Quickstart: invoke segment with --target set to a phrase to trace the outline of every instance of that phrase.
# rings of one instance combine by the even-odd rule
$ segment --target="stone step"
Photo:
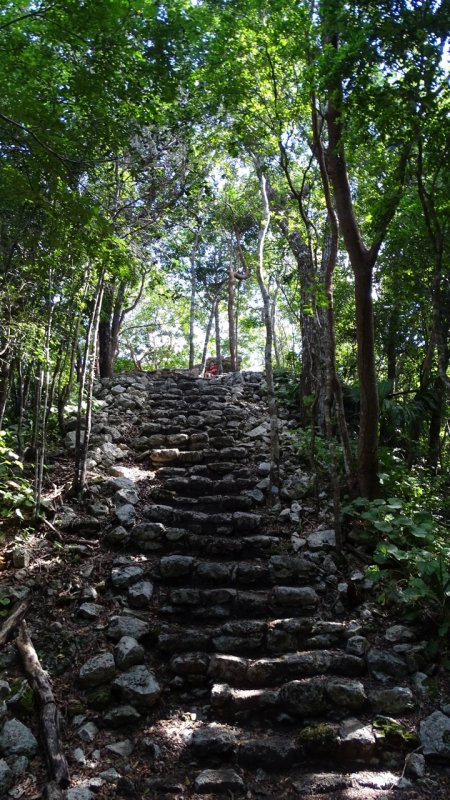
[[[192,579],[197,587],[202,584],[248,586],[257,586],[264,584],[271,586],[282,584],[289,579],[293,581],[296,587],[308,585],[319,575],[317,564],[297,556],[272,556],[262,561],[248,561],[244,560],[236,561],[210,561],[202,559],[197,559],[191,556],[173,554],[161,558],[159,562],[159,577],[167,580]]]
[[[192,684],[192,676],[204,676],[204,682],[209,679],[230,684],[234,686],[251,688],[276,686],[293,679],[327,675],[342,676],[346,678],[363,676],[366,672],[366,660],[339,651],[321,650],[292,653],[278,657],[254,659],[222,654],[213,654],[203,651],[187,652],[179,653],[173,656],[169,665],[173,673]]]
[[[215,620],[228,619],[232,617],[251,617],[256,618],[275,614],[285,609],[297,615],[307,614],[317,607],[319,600],[317,593],[310,587],[276,586],[269,590],[241,590],[230,588],[199,589],[192,587],[177,587],[162,592],[160,613],[164,615],[207,620]]]
[[[211,690],[211,704],[219,716],[225,719],[241,720],[257,714],[280,721],[286,716],[294,721],[298,719],[309,720],[328,718],[334,720],[347,717],[349,713],[375,715],[386,712],[381,710],[386,705],[380,705],[380,690],[367,690],[360,680],[337,676],[314,676],[289,681],[276,688],[242,689],[230,686],[227,682],[214,684]],[[411,691],[402,687],[394,687],[387,691],[394,695],[400,691],[404,696],[404,708],[399,713],[407,715],[415,711],[416,705]]]
[[[281,655],[291,652],[341,648],[350,654],[355,654],[355,649],[352,645],[359,636],[360,628],[358,623],[349,624],[337,622],[318,621],[311,617],[301,616],[284,618],[263,620],[245,619],[230,621],[218,626],[202,625],[201,621],[193,628],[177,625],[164,625],[158,635],[158,646],[160,650],[169,653],[199,650],[211,651],[229,655],[247,655],[262,654]]]
[[[242,461],[249,458],[252,448],[248,447],[239,447],[229,446],[229,440],[227,440],[222,449],[200,447],[199,449],[193,450],[182,450],[178,447],[168,448],[156,448],[151,450],[150,454],[150,458],[153,464],[158,467],[170,464],[187,465],[209,463],[237,461]],[[147,449],[145,442],[142,440],[134,440],[134,449]]]
[[[168,503],[177,508],[187,508],[198,509],[198,511],[207,511],[212,508],[219,512],[236,511],[250,511],[254,506],[254,502],[251,497],[240,495],[225,495],[219,494],[215,495],[191,496],[180,496],[175,491],[171,492],[165,487],[155,488],[152,492],[152,497],[155,501],[163,503]]]
[[[259,530],[261,525],[261,515],[240,511],[225,513],[206,514],[202,512],[185,509],[177,509],[165,504],[154,504],[143,507],[143,515],[147,520],[160,523],[164,525],[185,527],[194,532],[211,534],[213,531],[228,533],[234,532],[245,536]]]
[[[236,537],[232,535],[232,529],[227,530],[227,535],[209,535],[201,532],[195,533],[184,528],[169,527],[157,522],[144,522],[134,526],[126,540],[143,552],[160,552],[197,553],[204,555],[233,557],[239,555],[247,557],[260,557],[280,547],[283,542],[278,537],[262,535],[257,533],[253,535]],[[123,544],[123,540],[119,537],[116,543]],[[111,537],[108,541],[115,542],[115,538]]]
[[[194,730],[189,741],[190,754],[203,763],[233,763],[250,770],[279,771],[288,770],[312,761],[320,761],[326,765],[333,760],[337,763],[363,767],[370,764],[371,768],[385,764],[392,768],[393,762],[401,771],[406,751],[413,751],[417,743],[416,737],[411,732],[406,746],[398,747],[397,759],[385,737],[380,736],[381,725],[377,718],[369,721],[348,717],[338,723],[315,723],[307,725],[297,722],[294,734],[273,734],[264,729],[246,732],[240,728],[222,723],[206,723]],[[298,775],[293,787],[297,797],[337,797],[337,792],[347,792],[352,789],[359,790],[358,797],[364,789],[388,790],[390,795],[401,779],[401,775],[388,772],[355,771],[345,775],[341,769],[336,772],[309,772]]]
[[[255,480],[251,478],[238,478],[230,477],[226,479],[216,480],[200,475],[189,475],[189,477],[161,475],[159,470],[158,476],[163,482],[164,489],[181,495],[199,498],[204,495],[230,495],[237,494],[244,490],[253,489],[255,485]]]

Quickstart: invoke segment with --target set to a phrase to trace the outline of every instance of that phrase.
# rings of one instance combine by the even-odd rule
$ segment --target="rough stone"
[[[128,758],[132,754],[134,747],[133,742],[129,739],[125,740],[111,743],[107,745],[105,749],[115,755],[120,756],[124,758]]]
[[[207,757],[221,755],[228,755],[235,752],[237,744],[237,738],[234,732],[228,730],[217,724],[212,724],[207,727],[197,729],[193,732],[191,742],[191,747],[196,756],[203,757]]]
[[[243,766],[250,767],[260,767],[265,770],[276,770],[291,766],[299,759],[300,753],[299,746],[293,742],[280,737],[271,737],[266,739],[262,738],[245,740],[240,743],[238,754],[238,763]]]
[[[66,796],[66,800],[94,800],[95,796],[94,792],[88,786],[84,785],[79,785],[79,786],[68,788]]]
[[[142,707],[148,708],[154,705],[159,699],[161,692],[161,688],[154,676],[144,665],[137,665],[132,667],[115,679],[114,686],[120,693],[123,699]]]
[[[295,606],[306,607],[316,607],[319,599],[315,590],[310,587],[276,586],[272,591],[273,602],[277,605],[290,607]]]
[[[93,743],[98,733],[98,729],[94,722],[89,721],[84,724],[78,728],[77,732],[79,737],[86,743]]]
[[[143,574],[143,569],[136,565],[132,564],[113,568],[111,572],[111,580],[114,587],[120,589],[127,588],[141,578]]]
[[[405,661],[394,654],[388,651],[376,648],[371,648],[367,653],[367,661],[370,671],[375,674],[375,678],[379,674],[384,675],[388,675],[395,678],[404,678],[407,673],[407,669]]]
[[[106,652],[93,657],[83,664],[80,670],[80,682],[83,687],[90,688],[102,685],[111,681],[115,674],[115,665],[113,656],[110,652]]]
[[[0,736],[0,750],[5,756],[14,755],[19,755],[32,756],[36,753],[38,745],[37,740],[30,729],[17,719],[11,719],[4,723]]]
[[[336,544],[335,530],[329,529],[331,530],[319,530],[314,532],[307,537],[307,541],[308,547],[312,550],[329,550],[335,548]]]
[[[344,721],[340,728],[340,745],[339,750],[342,757],[350,761],[365,762],[374,755],[376,746],[376,739],[371,725],[356,719],[351,718]]]
[[[116,507],[122,506],[128,504],[135,506],[139,501],[139,497],[136,489],[132,488],[122,488],[116,492],[113,499]]]
[[[0,759],[0,796],[6,796],[6,794],[13,784],[14,782],[14,776],[13,772],[7,763],[4,759]]]
[[[153,595],[154,587],[150,581],[140,581],[129,587],[127,596],[128,598],[129,605],[134,608],[142,608],[148,605]]]
[[[105,534],[105,540],[109,543],[113,545],[119,546],[123,546],[127,544],[130,539],[131,533],[122,526],[118,525],[108,530]]]
[[[395,687],[369,691],[369,700],[376,713],[385,714],[400,714],[414,710],[414,698],[410,689],[406,687]]]
[[[405,775],[410,776],[417,779],[423,778],[425,774],[426,770],[426,763],[424,755],[419,753],[408,753],[405,759]]]
[[[440,711],[437,710],[421,721],[419,731],[420,739],[423,750],[423,756],[446,761],[450,760],[450,717]]]
[[[326,687],[326,693],[332,703],[337,706],[347,708],[356,711],[364,707],[367,701],[367,696],[362,683],[358,681],[353,681],[341,679],[335,679],[327,682]]]
[[[242,793],[245,788],[244,782],[237,772],[231,769],[206,769],[197,775],[194,782],[194,789],[200,793],[211,793],[216,792],[220,794],[228,794],[231,792]]]
[[[346,647],[346,652],[349,654],[361,657],[364,656],[370,647],[370,642],[366,637],[357,635],[359,636],[353,636],[348,639]]]
[[[115,516],[120,525],[126,528],[130,528],[134,524],[136,515],[136,511],[134,505],[129,503],[125,503],[125,504],[118,506],[115,511]]]
[[[116,706],[103,715],[103,720],[106,725],[113,728],[117,728],[134,724],[140,719],[140,714],[133,706],[126,704]]]
[[[394,625],[386,629],[385,633],[385,637],[390,643],[409,642],[414,641],[416,637],[414,633],[411,629],[406,626],[402,625]]]
[[[101,605],[93,603],[85,602],[79,608],[77,613],[80,618],[93,621],[93,620],[97,619],[99,615],[103,612],[103,608]]]
[[[139,641],[141,638],[148,634],[149,630],[148,624],[137,618],[132,616],[117,616],[112,618],[109,626],[107,630],[108,637],[114,641],[119,641],[122,637],[127,636],[133,637]]]
[[[322,713],[325,708],[324,689],[323,684],[318,680],[313,679],[309,680],[295,680],[286,684],[280,689],[279,698],[281,703],[285,708],[289,712],[302,717],[310,715],[314,715]]]
[[[141,664],[144,659],[144,649],[135,638],[128,636],[123,636],[114,647],[114,655],[115,661],[118,667],[123,670],[128,668],[136,664]]]
[[[192,571],[195,560],[192,556],[172,555],[160,559],[160,572],[162,577],[169,578],[179,577],[189,575]]]

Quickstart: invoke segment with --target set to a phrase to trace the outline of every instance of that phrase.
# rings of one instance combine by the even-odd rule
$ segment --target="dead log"
[[[60,787],[65,789],[71,784],[67,762],[63,750],[60,728],[61,715],[55,701],[48,676],[41,666],[35,649],[27,629],[26,622],[22,621],[20,625],[20,633],[16,640],[16,644],[22,659],[23,665],[30,684],[37,698],[40,714],[40,723],[41,733],[50,779]]]
[[[0,646],[4,644],[15,627],[17,627],[27,612],[30,602],[30,600],[26,599],[19,602],[13,609],[3,624],[0,630]]]

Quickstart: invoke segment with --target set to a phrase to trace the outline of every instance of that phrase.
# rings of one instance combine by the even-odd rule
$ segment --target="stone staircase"
[[[110,640],[128,634],[142,640],[147,651],[144,660],[160,683],[166,710],[195,709],[195,722],[184,739],[180,762],[192,777],[194,790],[200,794],[242,792],[247,785],[245,775],[248,769],[263,775],[274,770],[307,770],[312,763],[381,770],[402,766],[405,753],[418,745],[408,718],[416,709],[416,698],[409,685],[424,663],[424,647],[408,629],[396,625],[385,642],[370,642],[371,615],[367,609],[347,615],[341,601],[346,592],[337,575],[333,532],[323,527],[307,532],[296,553],[292,545],[293,526],[288,515],[267,507],[267,432],[260,376],[251,374],[203,380],[179,375],[161,378],[120,378],[98,385],[96,393],[108,409],[98,414],[97,430],[120,429],[126,465],[141,464],[148,469],[145,481],[126,477],[128,467],[109,470],[117,475],[104,483],[116,506],[112,523],[106,527],[105,541],[120,549],[113,571],[128,575],[121,584],[113,579],[113,597],[121,606],[123,625],[109,630]],[[142,581],[151,586],[151,591],[140,592]],[[144,627],[127,627],[134,618]],[[163,792],[155,777],[153,790]]]
[[[22,564],[3,574],[3,594],[31,601],[26,620],[67,722],[63,736],[73,784],[66,792],[47,794],[45,764],[37,738],[37,721],[13,643],[0,650],[0,796],[9,799],[43,796],[67,800],[113,800],[127,797],[175,800],[243,796],[247,799],[308,797],[312,800],[393,800],[399,788],[409,800],[446,800],[450,795],[450,779],[425,773],[425,757],[450,761],[450,706],[429,689],[439,684],[419,629],[397,624],[377,608],[359,565],[343,567],[336,554],[326,495],[319,508],[308,494],[310,476],[301,471],[289,419],[281,414],[282,459],[280,488],[269,503],[269,428],[261,373],[241,373],[203,380],[181,371],[158,375],[143,374],[121,375],[96,383],[94,416],[88,457],[89,493],[60,507],[46,535],[35,541],[29,568]],[[70,458],[75,446],[74,420],[68,420],[64,445]],[[65,474],[60,452],[55,456],[56,471]]]

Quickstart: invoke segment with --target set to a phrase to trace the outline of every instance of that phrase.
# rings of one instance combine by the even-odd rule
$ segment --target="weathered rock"
[[[135,724],[140,718],[139,712],[132,706],[127,704],[122,704],[124,705],[116,706],[103,715],[103,721],[106,726],[113,728],[118,728],[129,725]]]
[[[135,488],[122,488],[116,492],[113,498],[116,506],[117,507],[128,504],[135,506],[139,502],[139,497],[137,492]]]
[[[347,719],[342,724],[340,728],[340,740],[339,751],[341,756],[349,761],[364,762],[374,756],[376,747],[376,739],[371,725],[356,719]]]
[[[88,721],[78,728],[77,733],[81,740],[87,743],[93,743],[98,733],[98,729],[94,722]]]
[[[383,714],[401,714],[410,711],[414,709],[414,698],[410,689],[406,687],[395,687],[369,691],[369,700],[375,712]]]
[[[346,648],[346,652],[353,655],[358,656],[364,656],[370,647],[370,642],[366,637],[360,636],[353,636],[348,639]]]
[[[408,753],[405,759],[405,775],[410,776],[414,778],[423,778],[425,774],[426,770],[426,763],[424,755],[417,753]]]
[[[295,743],[280,737],[271,737],[266,739],[262,738],[245,740],[240,743],[238,753],[238,763],[243,766],[254,768],[259,767],[265,770],[276,770],[293,766],[300,756],[300,747]]]
[[[136,565],[131,564],[113,568],[111,572],[111,580],[114,587],[121,589],[127,588],[141,578],[143,574],[143,569]]]
[[[129,605],[134,608],[143,608],[148,605],[153,595],[154,589],[154,585],[149,581],[140,581],[130,586],[127,593]]]
[[[120,756],[124,758],[128,758],[132,753],[134,748],[134,743],[129,739],[121,741],[107,744],[105,749],[115,755]]]
[[[174,555],[161,558],[160,561],[160,572],[162,577],[169,578],[185,576],[190,574],[193,568],[195,561],[194,557],[178,555]]]
[[[7,763],[4,759],[0,759],[0,796],[6,797],[6,794],[13,784],[14,782],[14,776],[13,772]]]
[[[405,661],[394,654],[388,651],[375,648],[371,648],[367,653],[367,659],[368,667],[375,676],[382,675],[388,675],[397,678],[404,678],[407,673],[407,669]]]
[[[121,670],[126,669],[136,664],[141,664],[144,659],[144,649],[135,638],[128,636],[124,636],[119,641],[114,648],[114,657],[117,665]]]
[[[236,751],[237,743],[237,738],[234,732],[224,729],[222,725],[213,724],[206,727],[197,729],[193,732],[191,742],[191,747],[194,753],[201,757],[219,756],[231,755]]]
[[[127,544],[130,539],[131,533],[122,526],[119,525],[109,529],[105,534],[105,540],[109,543],[116,546],[123,546]]]
[[[317,715],[323,712],[326,706],[324,695],[324,685],[318,680],[313,679],[309,680],[295,680],[288,683],[281,687],[279,694],[279,698],[281,703],[287,711],[301,717],[311,715]]]
[[[326,693],[332,703],[337,706],[347,708],[356,711],[364,707],[367,702],[367,697],[362,682],[355,681],[335,679],[326,682]]]
[[[115,679],[114,686],[120,693],[124,700],[128,701],[144,708],[148,708],[154,705],[159,699],[161,692],[161,688],[153,674],[143,665],[137,665],[132,667]]]
[[[329,550],[335,548],[336,544],[335,530],[329,529],[331,530],[319,530],[314,532],[307,537],[307,541],[308,547],[312,550]]]
[[[310,587],[276,586],[272,591],[272,600],[275,605],[285,607],[291,607],[312,608],[317,606],[319,599],[315,590]]]
[[[117,507],[115,511],[115,516],[120,525],[126,528],[130,528],[134,524],[136,515],[136,511],[134,505],[129,503],[125,503]]]
[[[107,630],[108,637],[114,641],[119,641],[122,637],[127,636],[132,637],[138,640],[148,634],[149,630],[148,624],[137,618],[132,616],[118,616],[112,618],[109,626]]]
[[[419,733],[424,756],[434,759],[447,761],[450,760],[450,717],[438,710],[437,710],[420,722]]]
[[[241,793],[245,790],[245,785],[238,773],[231,769],[207,769],[197,775],[194,782],[194,787],[197,792],[202,793],[211,793],[216,792],[220,794],[229,794],[230,792]]]
[[[30,729],[17,719],[11,719],[4,723],[0,736],[0,750],[5,756],[18,755],[32,756],[36,753],[38,745],[37,740]]]
[[[83,687],[89,688],[99,686],[108,683],[114,678],[115,672],[115,665],[113,655],[109,652],[105,652],[93,657],[83,664],[80,670],[80,682]]]
[[[93,620],[97,619],[99,615],[103,612],[103,606],[93,603],[89,603],[87,602],[80,605],[77,613],[80,618],[93,621]]]
[[[411,629],[404,625],[395,625],[386,629],[385,633],[385,637],[390,643],[409,642],[414,641],[416,637],[414,633]]]

